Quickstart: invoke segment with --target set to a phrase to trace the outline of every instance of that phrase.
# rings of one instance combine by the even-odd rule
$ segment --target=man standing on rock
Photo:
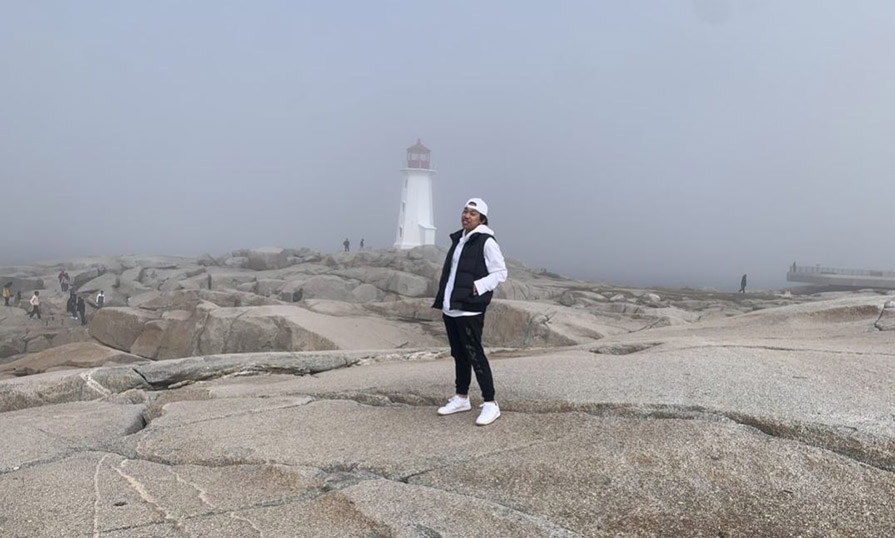
[[[77,297],[74,290],[72,288],[66,305],[66,309],[71,319],[77,319]]]
[[[744,274],[741,279],[741,286],[739,292],[740,293],[745,293],[745,291],[747,284],[747,276],[748,275]]]
[[[77,312],[81,325],[86,325],[87,321],[86,320],[86,303],[82,296],[78,296],[76,304]]]
[[[484,403],[476,424],[482,426],[492,423],[501,415],[495,398],[492,373],[481,342],[484,323],[484,315],[495,288],[508,277],[504,258],[491,230],[488,226],[488,206],[481,198],[473,198],[468,201],[461,214],[461,229],[451,235],[452,245],[445,260],[437,294],[433,308],[441,308],[455,366],[456,393],[444,407],[438,408],[438,415],[448,415],[471,410],[468,394],[472,370],[482,391]]]
[[[11,292],[11,282],[4,284],[2,291],[2,296],[4,300],[4,306],[9,306],[9,301],[12,295]]]

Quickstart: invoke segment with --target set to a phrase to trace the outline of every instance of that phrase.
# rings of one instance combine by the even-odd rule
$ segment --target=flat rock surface
[[[874,328],[883,304],[877,294],[852,294],[800,304],[670,326],[607,333],[602,339],[564,348],[490,351],[502,417],[487,428],[474,426],[477,410],[441,418],[435,410],[453,391],[453,362],[441,349],[233,354],[42,374],[0,382],[0,427],[4,433],[0,466],[0,536],[187,537],[213,536],[484,537],[717,537],[793,536],[826,538],[889,537],[895,528],[895,396],[895,333]],[[471,391],[474,405],[480,402],[475,382]]]
[[[142,414],[144,409],[143,405],[119,405],[101,402],[76,402],[0,414],[0,468],[1,473],[40,461],[51,460],[74,452],[96,448],[111,441],[143,429],[144,423]]]

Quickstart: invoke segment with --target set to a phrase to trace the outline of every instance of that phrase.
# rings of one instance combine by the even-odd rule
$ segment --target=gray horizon
[[[395,241],[404,151],[419,138],[433,151],[437,244],[446,246],[466,198],[482,197],[489,203],[491,225],[506,257],[576,278],[647,286],[689,286],[736,290],[745,272],[752,288],[782,288],[790,264],[893,270],[895,255],[883,241],[893,222],[895,152],[887,147],[895,134],[895,68],[887,55],[895,43],[895,4],[887,2],[683,0],[664,4],[569,2],[551,6],[535,3],[370,4],[357,2],[323,5],[278,1],[261,4],[157,2],[150,4],[40,2],[8,4],[0,24],[0,177],[4,186],[0,266],[89,256],[140,253],[195,255],[268,245],[336,252],[346,236],[371,248],[389,248]]]

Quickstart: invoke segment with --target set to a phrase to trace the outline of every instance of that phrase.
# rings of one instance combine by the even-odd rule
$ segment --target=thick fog
[[[749,1],[703,0],[607,2],[574,2],[174,2],[4,2],[0,19],[0,180],[2,187],[0,265],[100,254],[154,253],[195,254],[269,245],[338,251],[345,236],[378,249],[394,244],[405,150],[419,138],[432,149],[439,244],[446,245],[466,199],[478,195],[490,204],[490,221],[506,256],[575,277],[650,285],[712,286],[735,290],[746,272],[753,287],[782,287],[790,263],[894,270],[895,144],[895,3],[888,1]]]

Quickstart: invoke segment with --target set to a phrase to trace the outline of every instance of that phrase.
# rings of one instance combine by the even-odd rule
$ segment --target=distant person
[[[739,293],[745,293],[745,291],[747,284],[747,276],[748,275],[744,274],[741,279],[741,284],[740,288]]]
[[[16,291],[15,302],[15,306],[17,307],[21,305],[22,299],[21,290]]]
[[[343,242],[344,252],[349,252],[350,242],[348,238],[346,238]]]
[[[37,315],[38,319],[41,319],[39,291],[34,291],[34,293],[30,300],[30,304],[32,308],[29,314],[29,318],[33,319],[33,315]]]
[[[359,250],[363,250],[364,248],[364,240],[363,237],[360,241],[359,246]]]
[[[71,280],[69,275],[67,272],[63,272],[63,276],[61,282],[61,291],[64,292],[68,291],[71,287]]]
[[[67,290],[62,288],[63,279],[65,274],[65,270],[60,270],[59,275],[58,273],[57,278],[59,282],[60,287],[63,292]]]
[[[82,325],[86,325],[86,303],[82,297],[78,297],[77,300],[76,305],[78,317]]]
[[[98,309],[103,307],[105,298],[103,290],[100,290],[96,297],[96,306]]]
[[[11,290],[11,282],[4,284],[2,291],[2,296],[4,300],[4,306],[9,306],[9,301],[12,295]]]
[[[482,199],[474,198],[468,201],[462,211],[460,220],[462,228],[451,235],[452,245],[446,256],[435,301],[432,307],[441,309],[451,351],[455,364],[455,382],[456,394],[442,407],[438,409],[438,415],[448,415],[471,410],[468,392],[473,370],[482,393],[484,403],[476,424],[482,426],[490,424],[500,417],[499,407],[496,401],[492,373],[482,345],[482,337],[485,310],[491,301],[493,290],[508,277],[504,258],[488,224],[488,206]]]
[[[791,270],[792,272],[796,272],[797,266],[795,260],[792,265]]]
[[[71,319],[77,319],[77,297],[74,290],[70,290],[70,294],[67,302],[66,309]]]

